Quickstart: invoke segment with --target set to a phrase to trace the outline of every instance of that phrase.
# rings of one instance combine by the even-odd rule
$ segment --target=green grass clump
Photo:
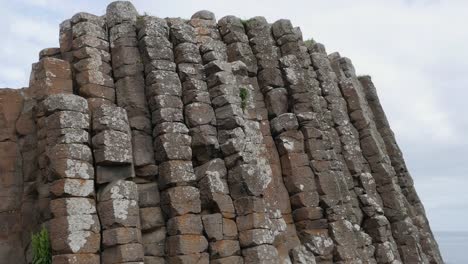
[[[51,264],[52,262],[51,248],[50,244],[49,235],[47,230],[45,227],[41,227],[43,228],[37,233],[32,235],[32,241],[33,259],[32,264]]]
[[[243,27],[246,27],[248,20],[249,19],[240,19],[241,23],[245,26]]]
[[[304,40],[304,45],[307,47],[311,47],[317,42],[313,41],[315,40],[311,38],[311,39]]]
[[[247,105],[248,94],[248,90],[246,88],[242,87],[240,89],[240,93],[239,95],[241,99],[241,107],[244,111]]]

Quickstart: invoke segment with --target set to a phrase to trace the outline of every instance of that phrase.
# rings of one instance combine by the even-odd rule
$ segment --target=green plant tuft
[[[246,110],[245,109],[247,105],[248,93],[248,89],[244,87],[241,87],[240,89],[240,93],[239,95],[241,99],[241,106],[242,110]]]
[[[33,259],[32,264],[51,264],[52,262],[51,249],[50,243],[49,236],[47,229],[43,226],[41,230],[37,233],[36,234],[32,234],[32,241]]]
[[[248,20],[246,19],[240,19],[241,22],[244,26],[245,28]]]
[[[311,39],[304,40],[304,45],[307,47],[311,47],[316,43],[315,40],[311,38]]]
[[[148,13],[146,12],[144,12],[143,15],[138,15],[137,18],[137,23],[142,23],[144,18],[148,16]]]

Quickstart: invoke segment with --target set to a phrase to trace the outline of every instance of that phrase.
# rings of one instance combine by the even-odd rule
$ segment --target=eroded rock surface
[[[402,155],[378,98],[376,89],[369,76],[357,77],[351,61],[337,53],[328,54],[322,44],[312,41],[304,42],[301,31],[285,18],[269,24],[263,16],[242,20],[232,15],[217,20],[212,11],[198,11],[189,19],[157,17],[139,14],[130,2],[118,1],[110,4],[103,16],[79,13],[60,24],[59,47],[41,50],[38,63],[33,64],[29,88],[0,90],[0,263],[31,263],[30,234],[44,226],[49,229],[54,263],[149,263],[214,263],[218,264],[265,263],[444,263]]]

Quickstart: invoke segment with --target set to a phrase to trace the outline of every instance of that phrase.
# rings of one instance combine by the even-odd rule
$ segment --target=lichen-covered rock
[[[357,75],[351,60],[337,53],[327,54],[325,46],[315,41],[304,41],[301,29],[284,18],[270,24],[263,16],[244,20],[234,16],[225,16],[218,21],[212,12],[204,10],[195,13],[190,19],[157,17],[139,14],[131,2],[117,1],[109,4],[103,16],[80,12],[60,24],[59,47],[39,51],[39,62],[33,64],[29,88],[0,90],[0,263],[31,263],[30,235],[44,225],[49,230],[54,264],[140,263],[157,264],[168,263],[229,264],[274,263],[444,263],[414,185],[370,77]]]

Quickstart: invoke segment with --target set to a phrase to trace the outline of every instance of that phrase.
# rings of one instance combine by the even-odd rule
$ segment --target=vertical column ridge
[[[115,103],[115,88],[112,76],[111,58],[109,44],[107,28],[105,20],[101,17],[87,13],[76,13],[70,20],[64,21],[61,25],[60,43],[62,52],[62,57],[71,62],[73,67],[74,79],[74,92],[79,95],[87,99],[89,106],[91,112],[100,105],[105,104],[109,105]]]
[[[384,208],[384,212],[391,224],[393,236],[397,244],[400,255],[403,262],[413,263],[427,263],[428,261],[419,244],[420,239],[418,230],[409,216],[408,209],[405,204],[406,200],[402,193],[388,155],[382,138],[377,130],[373,115],[365,97],[363,89],[356,77],[353,65],[349,59],[340,57],[338,53],[329,55],[333,68],[339,79],[340,88],[345,99],[348,105],[348,112],[351,120],[359,133],[360,142],[363,153],[368,162],[373,173],[374,178],[377,184],[377,189],[382,199]]]
[[[421,245],[426,254],[429,258],[430,263],[443,263],[437,244],[431,231],[427,217],[426,218],[424,208],[418,196],[414,187],[414,183],[403,158],[403,155],[397,143],[393,132],[390,127],[388,120],[378,98],[377,91],[372,81],[370,76],[359,76],[358,78],[364,90],[368,104],[372,111],[377,128],[383,139],[388,154],[397,177],[400,187],[408,202],[408,206],[410,207],[409,213],[415,225],[419,228],[421,239]]]
[[[90,119],[87,101],[83,98],[72,94],[55,94],[47,97],[40,105],[45,117],[46,143],[48,177],[50,196],[50,211],[52,217],[49,222],[50,236],[53,263],[61,263],[73,261],[92,263],[100,263],[100,254],[101,230],[100,221],[97,215],[94,182],[93,157],[89,142]]]
[[[373,253],[370,247],[370,237],[359,228],[360,216],[359,203],[353,190],[354,184],[353,180],[341,154],[341,144],[338,134],[333,128],[333,119],[326,107],[327,103],[321,94],[319,83],[316,79],[316,75],[311,65],[310,55],[302,40],[302,35],[299,28],[293,28],[289,20],[279,20],[273,24],[272,31],[283,56],[280,61],[285,79],[288,84],[289,98],[292,103],[292,111],[297,114],[301,129],[305,136],[306,151],[311,161],[311,165],[314,170],[320,198],[320,204],[325,210],[325,217],[321,226],[328,229],[329,234],[335,243],[333,251],[333,260],[338,261],[350,261],[361,259],[363,254],[367,255],[364,259],[373,259]]]
[[[0,179],[0,218],[0,246],[1,248],[0,257],[2,261],[16,263],[26,263],[26,254],[29,242],[28,240],[23,241],[23,236],[27,231],[31,231],[35,219],[30,219],[27,226],[22,223],[26,207],[23,203],[29,195],[25,195],[23,190],[30,185],[30,177],[33,175],[28,174],[28,178],[25,177],[24,168],[29,166],[23,166],[22,161],[26,159],[21,156],[26,155],[25,140],[20,137],[24,135],[17,133],[15,125],[17,121],[23,114],[24,105],[26,100],[22,90],[8,89],[0,89]],[[32,155],[37,153],[31,147]],[[30,204],[34,203],[31,199],[27,199]]]
[[[337,133],[341,142],[341,152],[348,169],[352,176],[354,181],[354,192],[359,199],[359,208],[354,208],[354,212],[358,219],[357,224],[361,226],[367,234],[371,236],[374,247],[373,254],[378,263],[390,263],[394,260],[400,260],[399,254],[394,240],[391,233],[390,223],[383,213],[383,206],[381,198],[376,189],[375,183],[368,164],[362,153],[359,140],[359,136],[357,131],[352,124],[348,115],[347,106],[339,88],[336,75],[331,67],[330,61],[327,56],[324,45],[318,43],[314,43],[309,46],[309,51],[312,63],[317,75],[317,79],[320,83],[323,96],[326,100],[328,105],[328,110],[333,118],[334,125],[333,126]]]
[[[201,24],[196,28],[205,69],[208,87],[217,122],[218,138],[222,154],[228,170],[228,184],[237,214],[236,221],[244,263],[269,263],[278,261],[276,248],[271,245],[274,237],[270,230],[262,228],[262,224],[254,220],[257,215],[265,217],[266,210],[262,194],[271,180],[271,173],[265,165],[266,159],[255,160],[256,155],[259,151],[258,145],[261,141],[259,124],[248,120],[241,105],[240,87],[233,72],[233,66],[227,62],[226,46],[221,40],[220,32],[217,28],[216,23]],[[195,16],[202,17],[200,13]]]

